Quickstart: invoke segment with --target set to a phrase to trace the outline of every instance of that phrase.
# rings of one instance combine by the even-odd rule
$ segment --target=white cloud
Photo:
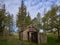
[[[60,5],[60,0],[36,0],[38,1],[34,0],[24,0],[25,2],[26,8],[27,6],[27,11],[29,11],[31,15],[31,19],[32,18],[36,17],[36,15],[39,11],[43,16],[44,8],[46,8],[46,10],[50,9],[51,5],[53,4],[54,5],[55,4]],[[9,12],[14,14],[15,16],[17,14],[18,10],[19,6],[20,8],[21,0],[5,0],[7,11],[9,11]],[[40,2],[39,3],[39,1],[40,1]],[[44,6],[44,4],[45,4],[45,5]]]

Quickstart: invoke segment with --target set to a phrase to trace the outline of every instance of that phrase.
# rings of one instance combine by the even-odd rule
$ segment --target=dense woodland
[[[39,29],[42,29],[46,31],[46,32],[50,32],[54,33],[57,32],[58,39],[56,39],[60,41],[60,6],[55,5],[51,6],[51,9],[45,13],[44,12],[44,17],[41,17],[41,16],[40,12],[38,12],[36,17],[33,19],[31,19],[29,11],[28,13],[27,10],[26,6],[25,6],[23,1],[22,0],[21,5],[19,8],[18,12],[16,16],[17,18],[16,19],[16,23],[15,21],[17,28],[18,26],[18,32],[22,30],[26,27],[30,25],[31,25],[38,29],[39,32]],[[10,35],[13,31],[14,33],[13,26],[14,21],[12,20],[14,20],[13,17],[15,15],[8,13],[10,12],[6,12],[5,4],[3,4],[1,9],[0,10],[0,37],[3,36],[4,36],[4,30],[10,33],[7,35]]]

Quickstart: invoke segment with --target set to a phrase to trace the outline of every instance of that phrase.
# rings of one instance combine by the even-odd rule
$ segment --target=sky
[[[46,12],[50,9],[52,5],[59,5],[60,7],[60,0],[24,0],[24,4],[25,4],[27,8],[27,12],[29,12],[32,19],[35,17],[36,17],[37,13],[40,12],[42,17],[43,17],[44,13],[44,9],[46,9],[45,12]],[[9,12],[14,15],[14,19],[15,19],[17,14],[19,10],[19,8],[21,5],[21,0],[0,0],[0,2],[4,2],[6,5],[6,11]],[[14,29],[16,27],[15,25]]]
[[[29,12],[32,19],[35,17],[36,17],[37,13],[40,12],[42,17],[44,13],[43,14],[44,10],[45,7],[46,11],[50,9],[51,5],[57,5],[55,4],[60,5],[60,0],[24,0],[24,2],[27,8],[27,12]],[[4,2],[6,5],[6,11],[11,12],[9,13],[14,14],[14,17],[16,17],[16,15],[19,10],[19,8],[21,4],[21,0],[0,0],[0,2]]]

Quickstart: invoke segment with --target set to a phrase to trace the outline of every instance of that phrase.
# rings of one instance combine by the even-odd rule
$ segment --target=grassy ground
[[[8,39],[0,39],[0,45],[60,45],[60,43],[56,42],[57,37],[55,35],[51,34],[49,35],[48,36],[47,43],[45,44],[37,44],[32,42],[22,41],[18,40],[17,38],[11,37],[7,40]]]
[[[47,40],[47,44],[45,45],[60,45],[60,43],[59,43],[55,40],[57,40],[57,35],[56,35],[52,33],[50,34],[48,34],[47,37],[48,37]]]

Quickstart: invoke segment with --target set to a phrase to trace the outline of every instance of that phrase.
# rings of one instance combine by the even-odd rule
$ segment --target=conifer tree
[[[26,6],[24,5],[24,1],[22,0],[21,4],[21,8],[20,6],[19,11],[17,15],[17,25],[19,28],[23,28],[23,27],[25,24],[26,12]]]
[[[29,13],[28,11],[28,15],[26,17],[25,26],[27,26],[31,24],[31,18]]]
[[[24,1],[22,0],[21,3],[21,8],[20,6],[19,11],[17,15],[17,21],[16,21],[18,29],[19,29],[19,39],[20,37],[20,31],[24,29],[25,25],[25,21],[26,15],[26,6],[24,5]]]
[[[5,17],[5,27],[8,31],[9,29],[9,35],[13,30],[13,15],[11,15],[8,11]]]
[[[5,4],[3,4],[1,9],[0,10],[0,34],[2,37],[4,29],[5,25],[4,23],[5,13]]]

